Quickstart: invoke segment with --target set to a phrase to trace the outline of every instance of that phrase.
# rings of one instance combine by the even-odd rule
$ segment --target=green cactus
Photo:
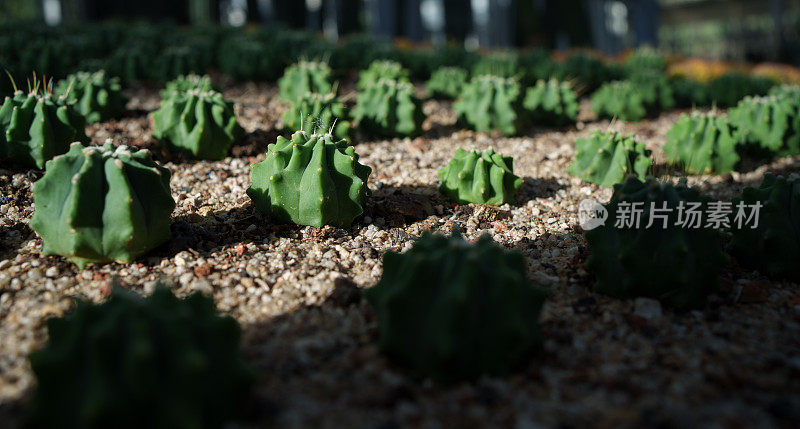
[[[278,81],[279,89],[279,97],[284,101],[292,103],[308,93],[328,94],[333,91],[333,86],[330,81],[331,70],[327,63],[315,61],[299,61],[299,62],[287,68],[282,78]]]
[[[60,82],[55,93],[65,97],[68,102],[75,104],[75,109],[86,118],[87,123],[101,122],[121,117],[124,113],[127,100],[122,93],[119,78],[115,77],[108,77],[103,70],[93,73],[80,72],[69,76]]]
[[[562,126],[576,123],[579,107],[578,100],[570,85],[564,82],[558,82],[555,78],[548,81],[538,80],[535,86],[528,88],[522,105],[530,112],[531,119],[533,123],[541,125],[554,126]]]
[[[515,79],[486,75],[474,77],[463,87],[458,99],[453,103],[453,108],[458,114],[458,120],[462,125],[471,127],[477,131],[487,132],[498,130],[507,135],[515,135],[520,133],[527,119],[522,105],[523,99],[520,86]]]
[[[626,59],[624,66],[627,74],[630,76],[637,75],[643,72],[665,73],[667,68],[666,59],[661,53],[654,49],[649,47],[645,47],[638,49]]]
[[[84,147],[75,142],[67,153],[48,161],[45,175],[33,185],[35,210],[30,223],[31,228],[43,238],[43,254],[64,256],[82,269],[87,263],[104,263],[114,261],[128,263],[168,240],[170,236],[170,217],[175,205],[169,187],[170,171],[155,162],[146,150],[132,152],[125,145],[114,148],[110,141],[101,146]]]
[[[700,195],[697,190],[680,185],[663,184],[650,177],[644,182],[630,176],[625,182],[615,186],[610,202],[604,206],[608,214],[604,224],[586,231],[585,236],[590,254],[585,264],[596,276],[595,291],[620,298],[648,297],[657,299],[666,304],[681,310],[704,307],[708,294],[720,290],[719,274],[726,260],[723,250],[720,232],[703,223],[694,228],[689,213],[696,205],[698,213],[706,213],[708,199]],[[640,223],[636,224],[635,210],[640,210]],[[708,220],[700,217],[701,222]]]
[[[162,98],[168,98],[173,92],[184,93],[193,90],[202,92],[213,91],[219,92],[219,89],[212,83],[211,78],[207,75],[202,76],[193,74],[182,75],[173,80],[166,83],[165,88],[161,93]]]
[[[562,63],[556,65],[553,76],[562,81],[576,81],[577,86],[585,93],[592,93],[605,83],[622,78],[623,73],[619,70],[590,53],[584,52],[578,52],[573,54]]]
[[[338,139],[350,140],[350,123],[346,120],[347,116],[343,103],[332,93],[327,94],[307,93],[295,101],[290,103],[289,107],[282,116],[287,131],[293,132],[301,130],[311,134],[318,132],[325,133],[330,132]]]
[[[15,91],[14,97],[6,97],[0,109],[0,159],[3,163],[22,167],[43,168],[48,160],[69,150],[70,143],[75,142],[88,143],[89,139],[85,134],[85,118],[63,97],[54,97],[47,87],[43,90],[36,84],[26,96],[22,91]]]
[[[177,299],[167,288],[159,286],[147,299],[115,285],[109,299],[98,305],[80,301],[68,316],[47,320],[49,339],[45,346],[30,355],[31,368],[37,377],[37,386],[25,418],[26,427],[93,428],[123,427],[182,428],[216,428],[242,416],[255,378],[239,352],[241,332],[235,320],[217,313],[212,299],[196,293],[185,299]]]
[[[695,112],[690,115],[682,114],[679,120],[666,134],[666,143],[663,147],[668,161],[674,164],[682,165],[685,170],[691,173],[702,174],[724,174],[732,171],[740,159],[737,150],[736,143],[732,135],[727,116],[713,113],[704,114],[704,113]]]
[[[606,132],[594,131],[589,137],[576,139],[576,153],[574,162],[567,167],[567,171],[572,175],[585,181],[609,188],[623,181],[626,176],[633,175],[643,179],[651,164],[650,156],[652,151],[645,149],[644,143],[637,142],[632,135],[623,135],[617,132]]]
[[[283,70],[284,63],[280,59],[277,51],[279,46],[264,42],[253,37],[242,35],[237,35],[225,39],[220,45],[218,59],[220,70],[235,80],[266,81],[271,81],[279,77]]]
[[[743,190],[741,198],[734,198],[732,202],[731,224],[732,238],[729,248],[730,253],[735,256],[741,265],[755,268],[772,277],[788,279],[795,282],[800,282],[800,210],[800,176],[793,174],[788,179],[767,173],[758,188],[748,187]],[[739,212],[740,204],[748,205],[741,213],[748,217],[756,204],[760,205],[757,218],[747,224]]]
[[[383,274],[377,285],[364,292],[377,317],[381,349],[393,359],[412,368],[423,375],[445,382],[475,378],[483,374],[502,376],[511,372],[543,342],[538,319],[548,291],[527,281],[525,257],[519,252],[500,248],[487,234],[473,243],[466,242],[457,231],[449,237],[435,235],[427,231],[403,255],[389,251],[383,257]]]
[[[132,82],[149,78],[154,59],[153,56],[144,49],[135,45],[130,45],[121,47],[114,51],[108,59],[106,69],[110,75],[117,76],[124,82]]]
[[[367,183],[372,168],[358,163],[358,153],[343,140],[334,141],[330,134],[310,134],[299,130],[291,136],[291,141],[279,136],[276,143],[269,145],[266,160],[251,165],[252,185],[246,192],[258,210],[274,217],[279,221],[318,227],[325,225],[348,227],[356,217],[362,214],[364,205],[370,193]]]
[[[153,136],[162,142],[166,148],[172,151],[184,153],[198,159],[219,160],[227,156],[231,144],[243,134],[244,130],[237,122],[232,103],[224,99],[221,93],[213,91],[191,90],[182,93],[168,93],[162,101],[160,108],[152,113],[153,127]]]
[[[683,77],[671,78],[669,82],[675,102],[675,106],[683,108],[692,107],[701,107],[710,105],[707,85],[692,79]]]
[[[457,67],[443,67],[435,70],[426,85],[429,95],[434,98],[443,99],[453,99],[457,97],[467,80],[467,73],[464,69]]]
[[[513,159],[494,152],[493,148],[489,148],[483,152],[473,150],[467,151],[459,148],[448,164],[439,170],[440,185],[439,190],[443,194],[462,204],[470,203],[494,205],[511,204],[515,203],[514,195],[524,180],[513,174]]]
[[[353,111],[353,120],[358,128],[368,133],[386,137],[407,136],[416,136],[422,134],[422,127],[425,117],[422,108],[422,102],[416,95],[414,88],[409,82],[381,79],[367,87],[357,95],[356,105]]]
[[[368,88],[374,86],[378,81],[382,80],[404,82],[409,82],[409,71],[402,66],[399,62],[388,60],[376,60],[371,63],[367,69],[360,72],[358,81],[356,87],[358,91],[364,91]]]
[[[739,144],[751,147],[757,147],[779,156],[791,156],[800,154],[800,99],[790,96],[775,95],[764,97],[746,97],[734,108],[729,110],[728,114],[732,125],[736,127],[736,138]]]
[[[505,78],[513,78],[518,81],[522,80],[526,77],[524,71],[520,64],[519,56],[516,52],[510,51],[499,51],[487,54],[481,57],[472,69],[472,76],[489,75]]]
[[[766,95],[775,83],[768,78],[758,77],[737,73],[728,73],[712,80],[708,86],[708,92],[711,102],[718,107],[728,107],[735,106],[742,99],[747,96],[759,96]]]
[[[174,79],[179,76],[196,73],[204,73],[208,66],[200,53],[195,47],[188,45],[177,45],[170,46],[163,50],[154,61],[150,76],[154,80],[160,82],[165,82]]]
[[[674,107],[674,98],[667,78],[661,75],[643,73],[630,80],[612,82],[605,84],[591,96],[592,109],[599,117],[616,118],[626,121],[638,121],[651,114]]]

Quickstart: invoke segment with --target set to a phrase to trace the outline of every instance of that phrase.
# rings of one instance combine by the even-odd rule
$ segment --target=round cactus
[[[100,122],[119,118],[124,114],[127,101],[121,90],[121,86],[117,77],[108,77],[104,70],[92,73],[82,72],[69,76],[60,82],[57,88],[56,93],[65,97],[67,101],[75,103],[76,110],[85,117],[88,123]]]
[[[594,131],[589,137],[577,139],[575,143],[576,149],[575,161],[566,168],[569,173],[586,181],[605,187],[610,187],[621,182],[628,175],[635,175],[640,178],[644,178],[651,164],[650,156],[652,152],[646,149],[644,143],[638,142],[631,136],[626,136],[616,132],[608,132]]]
[[[458,99],[453,104],[453,108],[458,114],[458,122],[479,131],[487,132],[498,130],[507,135],[514,135],[520,133],[525,121],[520,84],[513,78],[506,78],[490,75],[481,75],[472,78],[468,83],[464,85]]]
[[[741,265],[755,267],[769,276],[788,279],[796,282],[800,281],[800,207],[800,176],[792,175],[788,179],[770,174],[766,174],[759,188],[746,187],[740,198],[734,198],[732,203],[733,209],[731,227],[733,235],[729,249]],[[760,205],[757,225],[741,225],[737,222],[738,208],[740,202],[752,207],[756,204]]]
[[[193,74],[182,75],[173,80],[166,83],[165,90],[160,93],[163,99],[175,92],[180,93],[185,93],[193,90],[201,92],[214,91],[219,92],[219,89],[212,83],[211,78],[207,75],[202,76]]]
[[[457,67],[441,67],[432,74],[426,85],[429,95],[434,98],[449,99],[453,99],[457,97],[467,80],[468,74],[464,69]]]
[[[166,94],[159,109],[152,113],[153,127],[153,136],[162,142],[166,148],[172,151],[184,153],[197,159],[219,160],[226,157],[232,143],[245,132],[237,122],[232,102],[225,100],[219,92],[193,89],[185,92],[171,92]]]
[[[556,126],[562,126],[576,123],[579,107],[578,101],[574,92],[571,88],[570,84],[552,79],[548,81],[541,80],[537,81],[536,85],[527,89],[523,105],[530,113],[532,122],[539,125]]]
[[[696,208],[698,213],[705,213],[708,200],[692,188],[661,183],[650,177],[645,182],[630,176],[624,183],[615,186],[610,202],[604,206],[609,216],[603,225],[584,232],[590,254],[585,264],[596,276],[595,291],[621,298],[652,297],[678,309],[700,308],[706,304],[708,294],[719,290],[719,274],[725,262],[720,233],[705,223],[694,225],[695,217],[687,214],[687,209]]]
[[[246,192],[258,210],[273,216],[280,221],[319,227],[330,225],[348,227],[355,218],[363,213],[363,207],[370,192],[366,184],[372,168],[358,163],[358,153],[344,140],[334,141],[330,134],[310,134],[299,130],[291,136],[291,141],[279,136],[276,143],[269,145],[266,160],[251,165],[252,185]]]
[[[333,91],[333,87],[330,81],[331,70],[327,63],[315,61],[301,61],[287,68],[282,78],[278,81],[279,91],[279,96],[283,101],[290,102],[295,102],[301,97],[309,93],[314,93],[327,94]]]
[[[782,156],[791,156],[800,154],[800,99],[789,93],[785,94],[779,94],[765,97],[746,97],[734,108],[729,110],[728,114],[732,125],[736,127],[736,139],[739,144],[750,147],[756,147],[771,154]]]
[[[208,428],[218,427],[241,416],[254,379],[253,373],[245,364],[239,352],[240,330],[233,318],[218,316],[212,300],[197,293],[184,300],[177,299],[167,288],[158,287],[148,299],[115,286],[110,298],[101,305],[79,302],[71,315],[48,320],[49,340],[45,347],[30,355],[31,368],[37,377],[37,386],[26,416],[27,427],[107,428],[114,427]]]
[[[44,176],[33,185],[35,210],[30,223],[31,228],[43,238],[43,254],[64,256],[82,268],[88,263],[101,263],[115,261],[127,263],[168,240],[170,236],[170,215],[175,205],[169,189],[170,171],[153,161],[146,149],[132,152],[125,146],[113,147],[109,141],[104,146],[83,147],[77,143],[73,144],[68,152],[49,161]]]
[[[421,100],[417,98],[414,88],[410,83],[392,80],[382,79],[371,85],[358,94],[356,104],[353,113],[354,122],[359,129],[368,133],[386,137],[407,136],[416,136],[422,134],[422,127],[425,117],[422,108]]]
[[[475,150],[467,151],[459,148],[449,163],[438,172],[441,183],[439,189],[443,194],[461,203],[470,203],[494,205],[511,204],[515,203],[514,195],[523,182],[521,178],[513,174],[513,159],[494,152],[493,148],[489,148],[482,153]]]
[[[383,257],[383,274],[377,285],[364,292],[377,317],[381,349],[392,358],[426,376],[445,381],[474,378],[482,374],[506,375],[518,366],[542,341],[538,321],[547,291],[530,283],[526,277],[526,261],[520,252],[500,249],[489,236],[485,235],[472,244],[464,240],[457,231],[448,237],[426,233],[403,255],[389,251]]]
[[[674,164],[680,164],[687,172],[703,174],[708,173],[722,174],[732,171],[740,159],[736,149],[736,143],[731,134],[731,130],[726,116],[713,113],[706,114],[695,112],[690,115],[682,114],[679,120],[666,134],[666,144],[662,147],[669,161]]]
[[[22,167],[43,168],[47,160],[68,151],[72,142],[88,143],[89,139],[85,134],[85,118],[63,97],[55,97],[48,90],[40,91],[38,85],[26,95],[17,90],[12,97],[6,97],[0,109],[0,161]]]
[[[304,130],[309,133],[323,133],[330,132],[338,139],[349,140],[351,129],[343,103],[332,93],[327,94],[307,93],[291,103],[282,116],[286,129],[292,132]]]
[[[356,86],[358,91],[363,91],[372,86],[381,80],[390,80],[402,82],[409,82],[409,71],[403,67],[400,63],[390,60],[376,60],[371,63],[367,69],[360,72],[358,81]]]

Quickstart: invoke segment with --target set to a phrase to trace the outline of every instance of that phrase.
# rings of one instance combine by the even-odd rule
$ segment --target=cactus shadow
[[[425,219],[442,211],[446,208],[453,209],[456,204],[440,193],[435,185],[431,184],[413,185],[383,186],[374,190],[365,207],[364,217],[369,217],[375,220],[384,219],[386,223],[393,227],[404,226]]]
[[[522,184],[518,190],[515,197],[518,205],[523,205],[532,200],[539,198],[549,198],[555,195],[558,191],[566,188],[566,185],[559,183],[557,179],[553,178],[536,178],[528,176],[524,176]]]
[[[26,224],[20,222],[9,226],[0,226],[0,260],[13,259],[28,240],[35,237],[34,231]]]
[[[275,129],[271,130],[258,129],[251,132],[247,133],[232,144],[230,152],[230,156],[236,158],[251,157],[266,153],[268,145],[275,142],[278,136],[283,135],[280,131]]]

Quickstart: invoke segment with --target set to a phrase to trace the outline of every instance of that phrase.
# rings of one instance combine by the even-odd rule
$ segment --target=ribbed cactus
[[[652,151],[645,149],[644,143],[638,142],[630,135],[625,135],[615,132],[606,132],[594,131],[589,137],[577,139],[575,143],[576,149],[575,161],[566,168],[569,173],[583,180],[605,187],[610,187],[621,182],[628,175],[635,175],[643,180],[651,164],[650,156]]]
[[[441,67],[432,74],[426,85],[427,90],[430,96],[434,98],[447,99],[453,99],[457,97],[467,80],[468,74],[464,69],[457,67]]]
[[[286,129],[292,132],[303,130],[310,134],[317,133],[331,133],[338,139],[349,139],[351,129],[343,103],[332,93],[325,94],[307,93],[291,103],[282,116]]]
[[[472,76],[489,75],[505,78],[513,78],[518,81],[525,79],[525,70],[521,67],[519,56],[516,52],[510,51],[499,51],[483,55],[472,68]]]
[[[473,150],[467,151],[459,148],[449,163],[439,170],[440,185],[439,190],[445,195],[460,203],[470,203],[494,205],[500,205],[506,203],[515,204],[514,195],[524,180],[513,174],[513,159],[494,152],[493,148],[489,148],[483,152]]]
[[[165,94],[159,109],[152,113],[153,127],[153,136],[160,141],[168,150],[184,153],[198,159],[220,160],[226,157],[232,143],[243,134],[243,130],[236,120],[232,102],[226,101],[220,93],[212,91],[189,90],[182,93],[174,92]]]
[[[479,131],[487,132],[497,130],[506,135],[515,135],[522,131],[526,119],[524,110],[522,105],[523,99],[519,83],[514,78],[505,78],[488,75],[475,76],[463,87],[458,99],[453,104],[453,108],[458,114],[458,122]]]
[[[741,265],[756,268],[770,276],[800,282],[800,217],[800,175],[791,175],[788,179],[767,173],[758,188],[746,187],[740,198],[734,198],[732,202],[731,226],[732,238],[729,249],[730,253],[735,256]],[[745,222],[758,203],[758,218],[753,217],[751,223]],[[740,216],[739,209],[740,202],[747,206]]]
[[[663,148],[669,162],[676,165],[680,165],[689,173],[706,174],[710,173],[723,174],[732,171],[740,159],[737,153],[736,143],[732,135],[727,116],[713,113],[703,113],[695,112],[690,115],[684,113],[678,121],[666,134],[666,143]]]
[[[190,74],[188,75],[182,75],[166,83],[165,89],[161,94],[162,98],[166,98],[174,92],[183,93],[193,90],[202,92],[213,91],[220,91],[212,82],[211,79],[208,75],[201,75]]]
[[[538,125],[559,126],[576,123],[579,108],[578,99],[568,83],[552,79],[547,81],[541,80],[537,81],[536,85],[527,89],[523,105],[529,112],[532,122]]]
[[[644,96],[631,81],[616,81],[604,84],[591,96],[591,110],[601,118],[615,118],[626,121],[637,121],[643,119],[647,114],[647,107],[645,103]]]
[[[147,299],[116,286],[108,300],[98,305],[80,301],[70,315],[47,320],[49,336],[47,345],[30,355],[31,368],[37,377],[37,386],[25,418],[26,426],[34,428],[107,428],[111,427],[168,428],[216,428],[242,416],[255,376],[239,353],[240,329],[235,320],[217,313],[212,299],[197,293],[185,299],[177,299],[167,288],[159,287]]]
[[[486,234],[474,243],[466,242],[457,231],[447,238],[427,232],[403,255],[389,251],[383,257],[383,274],[377,285],[364,292],[377,317],[380,336],[379,345],[384,352],[399,363],[409,366],[423,375],[446,381],[475,378],[483,374],[506,375],[517,368],[542,341],[538,320],[544,301],[548,294],[547,290],[532,284],[526,277],[525,257],[517,251],[503,250]]]
[[[366,184],[372,168],[358,163],[358,153],[343,140],[334,141],[330,134],[310,134],[299,130],[291,136],[291,141],[279,136],[276,143],[269,145],[266,159],[251,166],[252,186],[246,191],[258,210],[271,215],[279,221],[318,227],[328,225],[348,227],[356,217],[362,214],[364,205],[370,192]]]
[[[127,101],[126,97],[122,94],[119,78],[115,77],[108,77],[103,70],[92,73],[80,72],[69,76],[60,82],[55,93],[65,97],[67,101],[75,104],[75,109],[86,118],[87,123],[100,122],[119,118],[124,114]]]
[[[358,81],[356,86],[358,91],[363,91],[372,86],[381,80],[385,80],[403,82],[409,82],[409,71],[402,66],[399,62],[388,60],[376,60],[371,63],[367,69],[360,72]]]
[[[719,275],[725,261],[720,232],[707,226],[705,217],[700,218],[701,223],[695,227],[688,212],[696,203],[699,214],[706,214],[708,199],[700,195],[696,189],[661,183],[651,177],[644,182],[630,176],[624,183],[616,185],[610,201],[605,207],[609,216],[603,225],[584,232],[590,254],[585,265],[596,275],[595,291],[621,298],[648,297],[657,299],[666,304],[679,309],[701,308],[706,304],[708,295],[720,288]],[[684,226],[679,220],[689,224]]]
[[[170,236],[170,217],[175,205],[169,186],[170,172],[153,161],[146,150],[132,151],[125,146],[113,147],[109,141],[103,146],[83,147],[78,143],[73,144],[68,152],[49,161],[44,176],[33,185],[35,210],[29,226],[43,238],[43,254],[64,256],[82,268],[88,263],[102,263],[116,261],[127,263],[168,240]]]
[[[666,58],[655,49],[648,47],[638,49],[627,58],[624,65],[626,72],[629,76],[644,73],[663,73],[667,70]]]
[[[684,108],[689,107],[699,107],[706,106],[710,104],[707,85],[696,80],[684,77],[673,77],[669,82],[675,102],[675,106]]]
[[[730,107],[735,105],[746,96],[761,96],[767,94],[770,89],[774,86],[774,82],[766,78],[737,73],[728,73],[712,80],[708,86],[708,92],[711,102],[718,107]]]
[[[160,82],[165,82],[182,75],[204,72],[208,65],[194,46],[183,44],[166,47],[153,61],[150,77],[154,80]]]
[[[279,96],[283,101],[290,102],[294,102],[308,93],[312,93],[327,94],[333,91],[333,87],[330,81],[331,70],[327,63],[316,61],[299,61],[286,69],[284,74],[278,82],[279,90]]]
[[[729,110],[728,114],[732,125],[736,127],[736,136],[738,143],[747,146],[756,146],[778,156],[790,156],[800,154],[800,100],[790,95],[775,95],[764,97],[746,97],[734,108]]]
[[[52,95],[48,89],[41,91],[37,84],[27,95],[17,90],[12,97],[6,97],[0,107],[0,160],[4,164],[22,167],[43,168],[48,160],[68,151],[72,142],[88,143],[89,139],[85,134],[85,119],[65,98]]]
[[[407,136],[416,136],[422,133],[422,127],[425,117],[420,99],[416,96],[414,88],[409,82],[382,79],[368,86],[357,95],[356,105],[353,111],[353,121],[359,129],[368,133],[386,137]]]

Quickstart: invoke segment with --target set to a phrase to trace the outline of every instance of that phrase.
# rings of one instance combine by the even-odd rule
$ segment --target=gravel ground
[[[90,265],[84,272],[60,258],[41,255],[41,241],[27,225],[34,209],[30,187],[42,172],[0,169],[0,420],[13,425],[34,383],[25,355],[46,341],[45,318],[65,314],[74,298],[102,301],[115,278],[132,290],[148,293],[159,279],[171,283],[179,296],[198,291],[213,295],[219,309],[235,317],[244,329],[244,353],[259,375],[250,424],[301,427],[458,427],[645,426],[791,427],[800,424],[800,285],[773,281],[730,262],[723,275],[725,290],[703,311],[676,313],[652,300],[621,301],[590,292],[592,277],[584,268],[585,244],[577,220],[577,202],[590,196],[605,202],[611,192],[568,176],[566,169],[574,155],[574,140],[596,129],[614,129],[636,134],[654,150],[659,170],[674,175],[661,161],[665,133],[681,112],[672,112],[638,123],[597,121],[583,104],[579,126],[560,130],[533,128],[515,139],[458,129],[448,102],[426,101],[426,133],[421,138],[384,141],[356,139],[356,150],[373,170],[369,185],[374,193],[363,216],[347,229],[278,225],[254,211],[244,190],[250,185],[249,164],[263,160],[267,144],[279,136],[281,107],[275,85],[238,85],[226,89],[248,134],[223,162],[199,162],[170,157],[153,145],[147,113],[159,106],[157,90],[142,88],[131,91],[130,115],[121,121],[92,125],[86,130],[96,144],[108,137],[119,143],[150,147],[173,173],[171,186],[176,202],[171,241],[133,264]],[[520,249],[528,258],[531,280],[553,290],[542,317],[546,344],[522,371],[507,379],[483,378],[475,382],[440,386],[392,364],[379,353],[375,317],[359,293],[377,282],[382,272],[381,253],[406,249],[425,230],[449,231],[458,226],[471,238],[487,233],[504,246]],[[457,206],[437,193],[437,172],[459,147],[489,148],[514,157],[515,173],[525,179],[515,207]],[[797,172],[800,162],[797,156],[747,168],[752,171],[721,176],[688,176],[689,183],[718,198],[729,199],[745,186],[759,183],[764,171]]]

